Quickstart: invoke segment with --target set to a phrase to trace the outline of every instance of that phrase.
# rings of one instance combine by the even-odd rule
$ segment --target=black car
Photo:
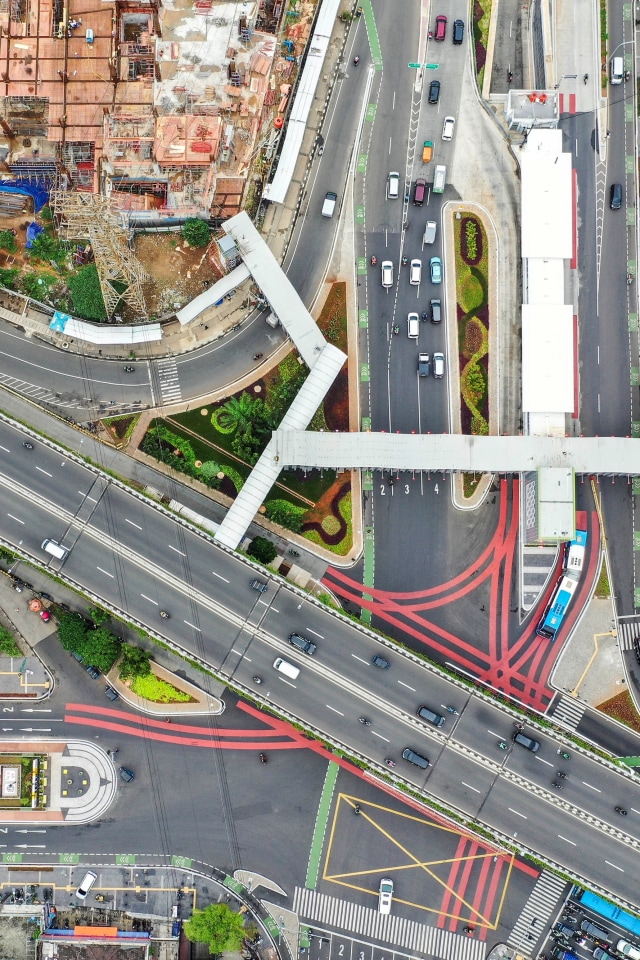
[[[623,197],[622,185],[619,183],[612,183],[610,190],[610,208],[614,210],[621,209]]]
[[[121,779],[125,782],[132,782],[135,778],[135,774],[129,769],[125,767],[121,766],[119,769]]]
[[[317,649],[317,644],[298,634],[292,632],[287,641],[293,646],[309,655],[314,655]]]
[[[105,694],[108,699],[114,702],[118,700],[119,696],[118,692],[110,686],[105,686]]]
[[[255,578],[250,581],[250,587],[258,592],[263,593],[267,591],[268,587],[267,583],[257,578]]]
[[[428,102],[431,104],[437,104],[439,100],[441,84],[439,80],[432,80],[430,84],[429,89]]]
[[[374,655],[371,662],[375,666],[382,669],[388,669],[390,665],[389,661],[383,657],[379,655]]]
[[[459,45],[463,43],[464,33],[464,21],[460,19],[455,19],[453,26],[453,44]]]
[[[91,665],[85,667],[87,672],[92,679],[97,680],[101,676],[101,672],[98,669]]]

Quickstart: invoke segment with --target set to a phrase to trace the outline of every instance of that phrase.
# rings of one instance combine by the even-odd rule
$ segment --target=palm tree
[[[224,403],[218,414],[218,419],[222,427],[230,431],[234,430],[240,435],[244,435],[251,430],[252,424],[259,401],[253,398],[245,391],[238,397],[232,397]]]

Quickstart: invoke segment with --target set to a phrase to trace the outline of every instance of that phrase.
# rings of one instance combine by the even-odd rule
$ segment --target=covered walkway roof
[[[279,468],[300,466],[324,468],[387,469],[407,470],[518,473],[544,468],[568,468],[578,473],[635,475],[640,473],[640,440],[614,437],[568,438],[529,436],[477,437],[445,434],[411,435],[376,433],[322,433],[280,429],[275,431],[270,445]]]

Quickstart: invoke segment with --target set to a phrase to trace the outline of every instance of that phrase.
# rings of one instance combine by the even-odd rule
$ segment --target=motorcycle
[[[557,779],[567,780],[568,778],[566,774],[562,771],[558,771],[556,774]]]
[[[405,255],[404,255],[401,262],[402,264],[402,266],[404,266],[408,264],[408,257]]]
[[[568,760],[571,758],[569,753],[560,749],[557,749],[557,754],[563,758],[564,759]]]
[[[169,613],[163,610],[160,610],[159,614],[161,618],[165,619],[169,619]]]
[[[504,741],[499,741],[498,745],[500,749],[505,750],[509,749],[508,748],[508,746],[506,742]]]
[[[318,156],[322,156],[323,154],[324,146],[322,143],[318,148]]]
[[[633,282],[633,275],[631,274],[627,274],[627,285],[631,285]]]
[[[555,789],[559,790],[563,789],[563,784],[557,781],[552,781],[551,786]]]
[[[297,551],[293,549],[289,549],[288,552],[291,556],[295,557],[299,557],[300,555],[301,554]]]
[[[615,807],[615,812],[623,816],[627,816],[627,811],[625,808],[618,806]]]
[[[513,80],[513,75],[512,71],[509,70],[507,80],[508,78],[508,83],[511,83]]]
[[[583,76],[583,83],[586,85],[589,79],[589,74],[587,73],[586,72]]]
[[[263,682],[262,678],[258,676],[255,676],[251,679],[253,679],[253,682],[259,685]]]
[[[385,761],[384,761],[386,765],[392,768],[395,767],[396,763],[391,759],[385,759]]]
[[[394,326],[393,324],[392,331],[394,335],[395,335],[399,334],[400,330],[399,325],[395,324]]]
[[[371,258],[371,265],[374,266],[377,264],[377,259],[375,255],[372,255]]]
[[[130,373],[134,372],[135,368],[132,366],[124,366],[123,368],[124,372]]]
[[[428,314],[427,312],[423,312],[421,315],[421,320],[425,322],[428,320]]]
[[[360,813],[360,809],[361,809],[359,804],[356,804],[354,807],[354,814],[358,815]]]
[[[257,353],[253,355],[253,360],[256,361],[262,358],[263,356],[263,354],[261,353]]]
[[[34,448],[32,443],[26,441],[24,442],[23,443],[23,447],[29,450],[33,450]]]
[[[264,764],[268,762],[267,759],[266,755],[264,753],[260,753],[259,756],[260,762]]]
[[[359,722],[366,726],[367,726],[371,725],[371,721],[363,717],[359,717]]]
[[[359,56],[355,56],[353,59],[353,65],[356,66],[357,66],[360,61],[360,60]]]

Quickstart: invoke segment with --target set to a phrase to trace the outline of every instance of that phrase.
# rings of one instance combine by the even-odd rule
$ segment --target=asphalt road
[[[205,539],[95,475],[89,469],[37,443],[35,451],[23,450],[18,432],[0,426],[0,449],[4,452],[0,491],[0,534],[42,560],[40,541],[47,535],[73,548],[62,567],[67,576],[212,665],[222,676],[251,689],[254,674],[266,680],[259,691],[273,703],[373,761],[394,758],[402,777],[466,811],[469,815],[509,833],[516,817],[520,841],[571,867],[614,893],[622,892],[624,873],[630,874],[635,851],[621,839],[604,835],[598,826],[559,809],[550,781],[557,763],[553,738],[536,735],[543,745],[536,756],[518,748],[501,752],[496,743],[513,733],[512,720],[496,706],[487,705],[398,652],[389,653],[391,667],[384,671],[371,666],[371,655],[385,646],[284,585],[273,586],[264,597],[249,589],[250,572],[242,560],[208,543]],[[570,782],[561,796],[600,822],[613,823],[616,802],[625,805],[633,815],[626,819],[625,830],[640,839],[640,797],[637,785],[590,759],[573,756]],[[293,629],[318,642],[317,654],[310,658],[285,642]],[[408,746],[427,756],[433,764],[425,773],[399,759],[401,751]],[[414,711],[424,703],[448,718],[440,730],[417,719]],[[300,676],[293,681],[274,671],[271,665],[278,654],[301,666]],[[159,619],[160,604],[172,614],[169,622]],[[451,717],[445,706],[454,706],[462,717]],[[358,722],[359,715],[371,720],[369,727]]]

